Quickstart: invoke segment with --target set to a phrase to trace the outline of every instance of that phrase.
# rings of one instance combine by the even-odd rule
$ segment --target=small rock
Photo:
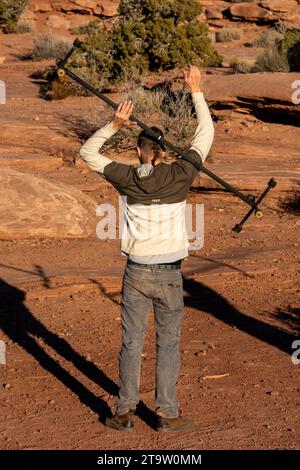
[[[56,15],[49,15],[46,25],[51,28],[58,29],[62,29],[60,28],[67,29],[70,27],[70,21],[60,16]]]
[[[267,391],[266,393],[271,396],[279,396],[279,392],[275,391]]]
[[[237,3],[229,8],[226,12],[226,16],[230,18],[235,20],[250,21],[256,22],[257,21],[269,21],[274,18],[271,12],[263,8],[256,4],[250,3]]]
[[[43,2],[45,3],[41,3],[35,4],[35,11],[45,13],[43,12],[48,12],[52,11],[52,5],[47,2]]]
[[[33,21],[37,20],[37,15],[33,12],[27,8],[26,8],[20,16],[18,22],[21,22],[29,20]]]
[[[11,388],[11,384],[9,383],[5,384],[4,385],[5,390],[6,389],[10,389]]]
[[[97,7],[92,8],[95,15],[99,15],[107,17],[112,17],[117,15],[118,13],[119,2],[113,2],[110,0],[103,0],[94,3],[97,3]]]
[[[272,11],[277,12],[283,13],[293,9],[297,8],[297,1],[295,0],[284,0],[286,1],[278,0],[264,0],[262,1],[261,2],[261,6]]]
[[[223,15],[220,11],[213,9],[208,8],[207,10],[206,8],[206,18],[209,19],[223,19]]]
[[[196,357],[201,356],[205,356],[207,355],[207,351],[205,350],[201,351],[199,351],[194,353]]]

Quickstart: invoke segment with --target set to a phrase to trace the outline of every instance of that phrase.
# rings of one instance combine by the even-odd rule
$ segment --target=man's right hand
[[[117,128],[118,129],[122,127],[123,126],[133,126],[137,124],[135,122],[130,120],[130,115],[131,117],[134,108],[133,103],[130,101],[125,101],[119,105],[117,109],[113,119],[112,122],[113,127]]]
[[[185,83],[191,92],[191,93],[200,92],[201,90],[201,80],[202,78],[200,69],[196,66],[190,65],[188,70],[184,72],[185,79]]]

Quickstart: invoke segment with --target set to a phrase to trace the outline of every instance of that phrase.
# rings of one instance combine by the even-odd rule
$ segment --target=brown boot
[[[128,432],[133,431],[134,425],[132,419],[133,411],[128,411],[128,412],[120,416],[116,415],[111,418],[107,418],[105,422],[105,426],[109,427],[116,430]]]
[[[176,432],[189,430],[192,428],[192,424],[191,420],[182,417],[170,418],[162,417],[158,416],[158,420],[157,429],[158,432]]]

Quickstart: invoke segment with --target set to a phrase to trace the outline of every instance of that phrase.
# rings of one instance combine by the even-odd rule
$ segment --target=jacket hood
[[[144,164],[139,167],[135,169],[134,176],[134,181],[137,186],[144,192],[148,194],[152,194],[153,192],[157,192],[158,187],[157,186],[157,178],[154,177],[161,164],[155,166]]]

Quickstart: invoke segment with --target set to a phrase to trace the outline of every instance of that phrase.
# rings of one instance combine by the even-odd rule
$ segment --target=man
[[[185,204],[189,189],[198,172],[194,165],[182,159],[178,159],[170,165],[162,163],[160,146],[144,131],[139,135],[137,148],[140,162],[138,167],[117,163],[100,154],[99,150],[108,139],[123,126],[131,125],[130,117],[133,111],[133,103],[126,101],[118,107],[112,121],[94,134],[81,148],[80,155],[90,167],[105,177],[118,191],[124,200],[125,210],[125,228],[123,232],[121,250],[128,258],[123,280],[121,311],[122,343],[119,360],[120,386],[119,395],[116,402],[116,415],[106,421],[106,425],[117,430],[129,431],[133,429],[132,417],[139,399],[141,353],[150,310],[153,304],[155,319],[157,352],[156,375],[156,400],[157,430],[162,432],[186,430],[190,428],[190,422],[179,415],[179,404],[177,399],[176,390],[180,362],[179,351],[180,327],[184,309],[181,268],[181,260],[188,256],[188,240],[184,222]],[[204,162],[213,141],[214,131],[212,120],[201,89],[201,71],[196,67],[191,65],[185,75],[185,82],[191,92],[197,116],[197,129],[189,151],[195,160]],[[159,128],[152,128],[160,136]]]

